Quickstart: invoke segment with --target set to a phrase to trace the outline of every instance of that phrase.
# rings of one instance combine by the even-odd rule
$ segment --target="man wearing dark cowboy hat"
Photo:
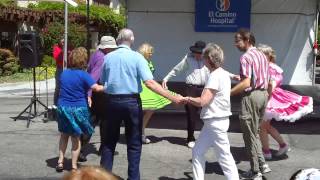
[[[186,72],[186,80],[185,78],[186,86],[186,96],[197,97],[201,96],[202,91],[209,74],[209,70],[207,68],[204,63],[205,62],[202,58],[202,50],[206,47],[206,43],[202,41],[196,41],[194,45],[189,48],[191,52],[187,53],[183,59],[167,74],[163,80],[162,84],[163,88],[167,88],[167,83],[169,79],[176,76],[182,72]],[[195,139],[194,135],[195,125],[196,120],[200,120],[198,112],[199,108],[190,104],[186,104],[185,107],[187,114],[187,128],[188,134],[187,141],[187,145],[189,148],[193,148],[195,144]]]

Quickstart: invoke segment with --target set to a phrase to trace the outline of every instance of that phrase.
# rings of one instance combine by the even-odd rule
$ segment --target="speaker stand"
[[[37,96],[36,91],[36,78],[35,67],[32,68],[33,74],[33,95],[29,104],[24,110],[20,112],[18,116],[14,118],[14,122],[15,121],[20,118],[21,118],[21,115],[26,112],[28,113],[27,121],[27,128],[29,127],[31,120],[31,118],[34,118],[41,115],[43,113],[39,114],[38,115],[37,108],[37,103],[38,103],[44,107],[47,112],[48,108],[45,104],[41,102]],[[32,109],[33,107],[33,111],[32,113]],[[27,111],[28,109],[28,112]]]

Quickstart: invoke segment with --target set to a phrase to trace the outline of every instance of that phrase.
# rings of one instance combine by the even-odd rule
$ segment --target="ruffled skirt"
[[[274,119],[278,121],[285,120],[283,121],[293,122],[299,119],[305,115],[309,113],[313,112],[313,101],[312,97],[306,96],[301,96],[297,94],[277,87],[278,88],[275,88],[269,101],[268,102],[267,107],[265,113],[265,119],[267,120]]]
[[[142,101],[142,106],[143,110],[155,110],[160,109],[171,103],[171,101],[164,97],[160,95],[159,95],[148,88],[142,82],[142,92],[140,93],[141,103]],[[175,93],[171,92],[172,93],[174,94]]]
[[[58,114],[58,128],[60,132],[71,135],[76,136],[80,136],[81,134],[90,135],[94,132],[94,127],[93,129],[92,122],[90,112],[88,107],[71,107],[59,106],[57,110]]]

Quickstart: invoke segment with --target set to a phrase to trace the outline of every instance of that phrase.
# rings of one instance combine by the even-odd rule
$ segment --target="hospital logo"
[[[220,11],[227,11],[230,7],[230,0],[216,0],[216,8]]]

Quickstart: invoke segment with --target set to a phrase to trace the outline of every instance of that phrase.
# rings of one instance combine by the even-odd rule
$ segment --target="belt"
[[[266,89],[255,89],[248,91],[244,91],[244,94],[247,95],[255,91],[266,91]]]
[[[140,96],[140,94],[106,94],[108,98],[139,98]]]
[[[197,85],[187,84],[187,86],[191,87],[200,88],[204,88],[204,85]]]

